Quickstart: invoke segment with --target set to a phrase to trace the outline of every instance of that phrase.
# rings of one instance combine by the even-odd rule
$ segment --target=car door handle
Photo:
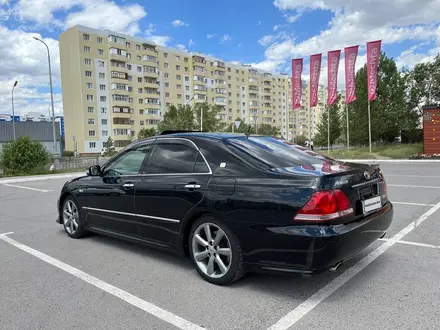
[[[123,188],[126,189],[134,187],[134,184],[130,183],[125,183],[127,184],[123,184]]]
[[[197,184],[188,184],[184,186],[185,188],[190,189],[197,189],[201,188],[201,185]]]

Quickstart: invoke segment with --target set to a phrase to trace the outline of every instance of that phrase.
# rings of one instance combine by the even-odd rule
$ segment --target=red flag
[[[367,43],[367,78],[368,98],[368,102],[376,99],[377,78],[378,68],[381,50],[381,40],[370,42]]]
[[[293,110],[299,109],[301,107],[302,89],[302,81],[301,77],[303,68],[303,59],[301,58],[299,59],[292,59],[292,100]]]
[[[345,67],[345,73],[346,95],[346,105],[356,100],[356,86],[355,67],[358,51],[358,44],[357,46],[347,47],[344,49]]]
[[[330,106],[336,102],[338,97],[337,78],[340,59],[341,50],[334,51],[329,51],[328,54],[328,105]]]
[[[321,69],[321,64],[322,54],[316,54],[310,56],[310,107],[315,107],[318,103],[318,95],[319,81]]]

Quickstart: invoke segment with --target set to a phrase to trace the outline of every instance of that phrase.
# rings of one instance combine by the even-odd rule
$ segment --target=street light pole
[[[54,105],[53,95],[52,76],[51,70],[50,53],[49,48],[47,44],[43,41],[36,37],[32,37],[36,40],[39,41],[45,45],[47,50],[48,56],[49,75],[50,81],[50,90],[51,100],[52,116],[53,136],[53,152],[56,153],[56,133],[55,124]]]
[[[15,121],[15,117],[14,102],[14,90],[18,83],[16,80],[13,86],[12,93],[12,118],[13,136],[13,140],[16,141]]]

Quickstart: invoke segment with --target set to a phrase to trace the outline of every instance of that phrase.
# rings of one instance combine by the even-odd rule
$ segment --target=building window
[[[182,86],[179,84],[177,84],[176,87],[177,89],[181,89]]]
[[[140,51],[139,50],[141,49],[140,45],[136,45],[136,50]]]
[[[175,59],[176,57],[176,61],[180,61],[180,56],[178,55],[176,55]]]
[[[107,125],[108,124],[108,120],[106,119],[101,119],[101,125]]]
[[[103,42],[103,38],[101,37],[97,37],[97,43],[98,43],[102,44]]]
[[[103,56],[104,54],[104,50],[102,49],[98,49],[98,54],[99,56]]]
[[[93,95],[87,95],[87,100],[89,101],[93,101]]]
[[[95,123],[95,119],[91,118],[88,119],[88,124],[90,125],[94,125]]]
[[[138,93],[143,93],[143,89],[142,88],[138,88]]]
[[[102,114],[106,114],[107,112],[107,108],[105,107],[101,107],[101,112]]]
[[[168,98],[170,97],[170,93],[166,92],[168,93],[165,93],[165,97]]]
[[[137,70],[138,72],[142,72],[142,67],[141,66],[137,66]]]
[[[86,70],[85,72],[85,76],[88,77],[92,77],[92,71],[90,71]]]
[[[169,83],[167,83],[169,82],[165,83],[165,88],[169,88]]]
[[[96,148],[96,142],[89,142],[89,148],[93,149]]]
[[[164,73],[164,77],[167,78],[169,78],[169,73]]]
[[[180,70],[180,65],[176,65],[176,70]]]
[[[105,79],[105,73],[99,73],[99,78],[101,79]]]
[[[94,107],[88,107],[88,113],[94,113]]]
[[[139,104],[143,104],[143,99],[138,99]]]
[[[103,130],[102,132],[102,136],[104,137],[108,136],[108,131],[107,130]]]
[[[126,47],[129,48],[131,47],[131,44],[128,42],[126,42]]]
[[[86,34],[83,34],[83,40],[88,40],[86,41],[90,40],[90,35]]]
[[[169,66],[169,64],[168,63],[164,63],[164,68],[168,68]]]
[[[142,115],[144,114],[144,110],[143,109],[139,109],[139,114]]]
[[[168,53],[164,53],[164,57],[167,58],[168,57]]]
[[[144,126],[144,121],[140,121],[140,126]]]
[[[90,53],[91,52],[91,48],[87,46],[84,46],[84,52],[86,53]]]
[[[100,67],[104,67],[105,65],[104,61],[98,61],[98,66]]]
[[[86,83],[86,85],[88,89],[92,89],[93,88],[93,84],[91,83]]]
[[[189,77],[187,76],[185,76],[185,81],[189,81]]]
[[[88,134],[90,138],[91,137],[94,137],[95,135],[95,130],[89,130]]]
[[[102,102],[106,102],[106,96],[100,96],[100,101]]]
[[[142,78],[140,77],[137,78],[138,83],[142,83]]]
[[[185,98],[186,100],[190,100],[190,96],[188,95],[186,95]]]
[[[177,99],[182,99],[182,94],[177,94]]]
[[[127,69],[130,70],[132,69],[132,65],[131,64],[127,64]]]
[[[142,57],[139,55],[137,55],[137,60],[140,61],[142,60]]]
[[[85,58],[85,64],[87,65],[91,65],[91,59],[87,58]]]
[[[100,89],[101,91],[105,91],[106,89],[106,85],[100,84]]]
[[[181,75],[176,75],[176,79],[179,80],[181,80]]]

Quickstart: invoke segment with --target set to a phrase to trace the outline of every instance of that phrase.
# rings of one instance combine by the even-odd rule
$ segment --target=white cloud
[[[79,24],[85,25],[97,29],[110,29],[119,32],[135,35],[140,31],[138,22],[147,15],[147,14],[143,7],[138,4],[123,6],[119,6],[112,2],[100,1],[91,5],[86,5],[82,11],[71,13],[67,16],[65,26],[67,28]]]
[[[147,28],[145,32],[146,35],[148,36],[152,35],[155,31],[155,25],[151,23],[150,23]]]
[[[220,39],[220,43],[223,43],[221,44],[228,42],[232,40],[232,38],[227,34],[223,35]]]
[[[216,34],[207,34],[207,38],[209,39],[213,38],[217,36]]]
[[[276,72],[279,71],[279,67],[285,62],[283,61],[276,61],[267,60],[257,63],[251,63],[250,65],[256,68],[263,70],[272,72]]]
[[[273,27],[273,31],[277,31],[278,29],[282,27],[282,25],[276,25]]]
[[[261,25],[262,23],[262,21],[261,20],[257,21],[257,24],[255,25]]]
[[[14,9],[20,19],[26,21],[34,23],[38,26],[54,26],[65,29],[75,25],[80,24],[99,29],[109,29],[128,34],[137,34],[139,31],[139,21],[147,15],[145,9],[138,4],[132,4],[123,6],[107,0],[59,0],[55,1],[51,0],[19,0]],[[63,22],[55,18],[54,13],[60,11],[67,11],[72,9],[76,9],[68,14]]]
[[[418,45],[416,45],[407,50],[403,51],[396,59],[396,64],[399,69],[404,68],[412,69],[416,64],[421,63],[432,61],[436,55],[440,52],[440,47],[433,48],[426,53],[417,52]]]
[[[364,46],[367,41],[382,39],[384,44],[392,44],[407,40],[412,41],[434,41],[438,36],[437,26],[431,23],[439,23],[434,10],[438,5],[438,0],[425,0],[421,1],[411,0],[391,0],[387,1],[379,0],[372,0],[365,2],[360,1],[324,0],[311,1],[307,0],[275,0],[274,4],[283,11],[283,15],[289,17],[291,9],[298,14],[305,10],[316,9],[329,10],[333,12],[334,16],[327,29],[322,31],[317,35],[305,40],[297,40],[292,37],[270,43],[268,38],[260,40],[270,46],[265,51],[266,60],[277,61],[284,60],[294,57],[306,57],[315,53],[326,53],[331,50],[342,49],[347,46],[356,45]],[[274,30],[281,27],[275,25]]]
[[[177,28],[185,26],[189,26],[190,25],[180,20],[175,20],[171,22],[172,25]]]
[[[59,50],[58,41],[50,38],[42,38],[42,36],[36,33],[29,33],[17,30],[11,30],[5,27],[0,26],[0,47],[3,51],[0,60],[0,97],[0,104],[7,105],[0,112],[8,114],[11,110],[9,106],[11,99],[11,91],[15,80],[19,81],[14,93],[14,101],[15,109],[17,114],[23,114],[29,111],[41,111],[46,115],[50,100],[50,93],[40,93],[38,88],[44,88],[48,89],[49,77],[48,70],[47,51],[45,46],[39,42],[33,39],[34,36],[40,38],[47,43],[50,51],[51,58],[52,76],[54,87],[60,87],[60,71]],[[62,103],[59,102],[55,104],[55,110],[59,115],[62,110]],[[61,101],[61,95],[54,93],[54,102]]]
[[[285,16],[287,20],[289,23],[293,23],[297,21],[302,15],[302,11],[298,12],[297,14],[293,15],[287,15]]]
[[[162,46],[167,46],[167,45],[172,38],[168,36],[159,36],[153,35],[155,36],[151,36],[148,38],[156,44]]]
[[[195,41],[194,43],[193,39],[190,39],[188,43],[188,48],[191,48],[194,44],[195,46]]]
[[[177,49],[182,50],[186,50],[186,46],[182,44],[177,44],[176,47]]]
[[[276,36],[272,35],[267,35],[258,40],[258,43],[263,46],[267,46],[271,44],[275,39]]]

